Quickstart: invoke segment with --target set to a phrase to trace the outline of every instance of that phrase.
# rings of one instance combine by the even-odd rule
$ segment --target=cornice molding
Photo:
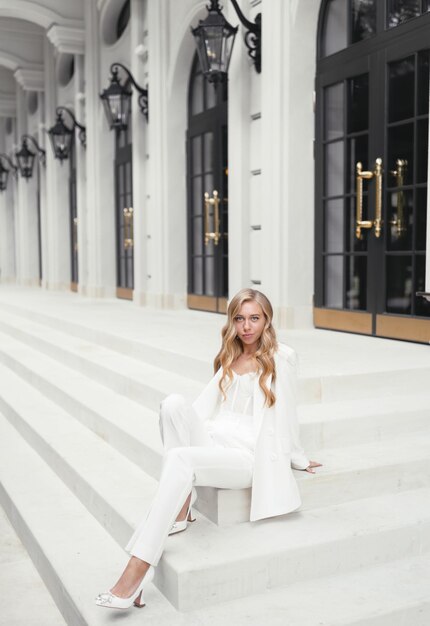
[[[46,34],[50,42],[52,43],[59,53],[66,54],[84,54],[85,42],[85,32],[83,28],[75,28],[53,24],[48,30]]]
[[[14,72],[14,76],[19,85],[26,91],[44,91],[44,75],[43,68],[37,69],[19,68]]]

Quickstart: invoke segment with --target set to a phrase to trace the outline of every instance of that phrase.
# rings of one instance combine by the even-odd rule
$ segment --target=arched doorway
[[[429,91],[429,55],[430,3],[413,0],[408,2],[367,0],[325,0],[320,13],[316,90],[316,191],[315,238],[315,326],[379,336],[423,342],[430,342],[430,303],[415,294],[424,289],[426,246]]]
[[[228,288],[228,159],[227,94],[227,83],[214,85],[207,82],[201,71],[196,55],[192,65],[189,88],[187,146],[188,214],[188,304],[189,308],[225,313],[227,308]]]

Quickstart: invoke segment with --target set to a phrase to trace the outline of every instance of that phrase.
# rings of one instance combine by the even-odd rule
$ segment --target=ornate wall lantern
[[[69,157],[75,128],[79,128],[79,133],[78,135],[82,145],[86,148],[86,127],[78,123],[72,111],[63,106],[58,106],[56,110],[57,119],[55,124],[47,131],[50,139],[55,158],[59,159],[61,163]],[[71,117],[73,126],[70,128],[64,123],[63,112],[65,112]]]
[[[17,171],[17,167],[6,154],[0,154],[0,191],[6,190],[7,186],[9,173],[11,168],[16,175]],[[3,158],[7,161],[10,166],[10,170],[3,165]]]
[[[197,27],[191,29],[196,42],[198,55],[203,73],[210,82],[220,82],[226,80],[235,37],[238,27],[233,27],[225,18],[218,0],[212,0],[208,8],[208,15],[205,20],[200,20]],[[248,54],[252,58],[257,72],[261,73],[261,12],[257,15],[254,23],[245,18],[236,0],[231,0],[237,14],[242,24],[248,29],[245,36],[245,43],[248,49]]]
[[[138,85],[131,73],[122,63],[113,63],[110,68],[111,76],[111,82],[108,88],[104,90],[100,96],[103,102],[110,129],[126,130],[128,126],[129,104],[132,94],[130,83],[136,88],[139,93],[138,102],[140,110],[145,116],[148,122],[148,90]],[[126,82],[122,85],[118,77],[119,67],[123,70],[127,76]]]
[[[28,141],[30,140],[36,148],[39,155],[40,161],[44,166],[45,162],[46,151],[42,149],[31,135],[24,134],[21,138],[22,142],[21,149],[16,153],[16,157],[19,171],[22,177],[28,180],[31,176],[32,178],[34,162],[36,154],[28,149]]]

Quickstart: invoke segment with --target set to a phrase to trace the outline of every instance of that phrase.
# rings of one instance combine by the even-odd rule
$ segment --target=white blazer
[[[276,371],[276,381],[272,383],[272,375],[266,380],[267,389],[272,389],[276,397],[276,403],[271,408],[265,407],[265,396],[257,380],[254,389],[254,422],[257,435],[255,451],[255,459],[252,486],[250,521],[285,514],[298,508],[301,504],[300,494],[291,468],[298,469],[307,469],[309,461],[300,445],[296,403],[297,403],[297,355],[293,349],[284,344],[280,344],[274,356]],[[216,417],[222,398],[218,385],[223,369],[219,369],[192,405],[200,418],[206,421]]]

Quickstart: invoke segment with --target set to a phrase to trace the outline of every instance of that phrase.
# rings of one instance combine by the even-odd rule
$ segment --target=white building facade
[[[55,290],[74,290],[84,297],[121,297],[140,305],[225,312],[228,298],[245,285],[265,291],[274,305],[277,326],[283,328],[318,327],[430,343],[430,302],[418,293],[430,292],[430,221],[428,217],[428,138],[430,19],[427,2],[274,0],[241,0],[240,6],[249,20],[262,16],[262,73],[256,71],[243,40],[247,28],[241,27],[236,37],[226,84],[214,88],[202,75],[191,30],[207,15],[207,0],[88,0],[70,3],[65,0],[0,0],[0,151],[14,163],[24,135],[30,135],[47,155],[40,154],[30,138],[28,147],[36,156],[32,178],[14,177],[12,165],[2,156],[3,167],[10,170],[6,187],[0,195],[0,281]],[[111,64],[121,62],[148,93],[148,121],[139,106],[137,90],[133,85],[128,129],[110,130],[100,95],[108,86]],[[85,129],[85,143],[76,128],[71,155],[62,162],[54,157],[47,132],[55,123],[57,106],[65,106]],[[222,12],[232,25],[240,23],[231,1],[225,0]],[[71,126],[71,116],[64,111],[64,122]]]

